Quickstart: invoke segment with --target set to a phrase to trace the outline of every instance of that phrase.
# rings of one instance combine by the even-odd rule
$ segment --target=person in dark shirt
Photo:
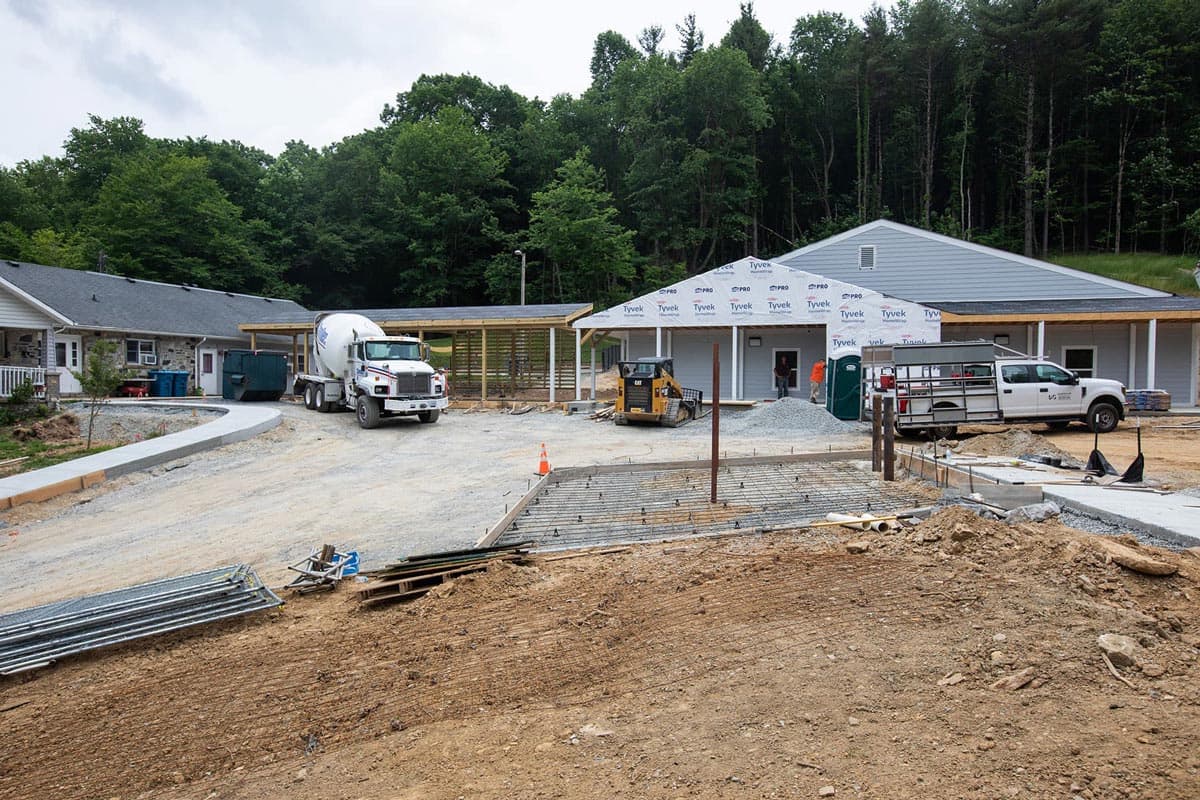
[[[777,400],[788,396],[788,387],[791,371],[786,355],[785,357],[781,357],[774,370],[775,382],[777,393]]]

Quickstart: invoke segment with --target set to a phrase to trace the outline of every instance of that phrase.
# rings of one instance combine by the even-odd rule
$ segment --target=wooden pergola
[[[541,304],[537,305],[370,309],[345,310],[369,318],[390,335],[413,335],[423,341],[432,335],[450,334],[452,343],[449,377],[451,389],[459,395],[474,395],[477,386],[480,400],[488,399],[489,384],[515,390],[523,388],[548,389],[550,402],[556,402],[557,388],[573,388],[577,373],[573,362],[574,342],[557,334],[573,334],[572,323],[592,312],[592,304]],[[239,325],[239,329],[251,336],[251,349],[256,349],[258,335],[291,336],[292,363],[298,372],[308,371],[315,321],[326,312],[289,312],[272,319]]]

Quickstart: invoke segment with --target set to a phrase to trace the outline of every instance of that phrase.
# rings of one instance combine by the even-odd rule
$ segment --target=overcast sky
[[[0,106],[6,114],[0,133],[0,166],[60,153],[70,128],[87,126],[87,115],[139,117],[151,136],[235,139],[275,154],[292,138],[320,147],[377,124],[382,106],[424,73],[470,73],[528,96],[548,99],[562,92],[578,95],[588,86],[591,50],[596,34],[612,28],[634,42],[641,29],[657,23],[666,31],[665,48],[677,48],[676,24],[693,12],[708,44],[718,42],[740,12],[737,0],[603,0],[585,3],[539,0],[423,0],[0,0]],[[755,15],[778,42],[785,42],[796,17],[820,10],[840,11],[857,21],[872,4],[867,0],[755,2]]]

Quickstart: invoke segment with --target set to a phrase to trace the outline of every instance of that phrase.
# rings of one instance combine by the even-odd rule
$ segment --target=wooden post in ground
[[[487,357],[487,331],[486,327],[481,327],[481,401],[486,402],[487,398],[487,380],[488,376]]]
[[[714,342],[713,346],[712,415],[712,437],[710,498],[710,502],[715,504],[717,500],[717,486],[719,463],[719,407],[720,375],[719,344]]]
[[[877,393],[872,396],[872,472],[880,472],[882,468],[882,403],[883,397]]]
[[[894,446],[895,420],[894,397],[888,396],[883,399],[883,477],[885,481],[895,481],[895,451]]]

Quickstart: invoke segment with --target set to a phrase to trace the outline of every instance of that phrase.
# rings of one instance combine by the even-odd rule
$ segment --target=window
[[[1031,383],[1027,365],[1003,365],[1001,371],[1003,382],[1011,384],[1016,384]]]
[[[1094,346],[1063,347],[1063,366],[1074,372],[1082,378],[1088,378],[1095,377],[1096,350]]]
[[[859,247],[859,270],[874,270],[876,263],[876,245],[864,245]]]
[[[1070,373],[1056,366],[1048,364],[1038,364],[1035,369],[1038,383],[1044,383],[1048,382],[1060,385],[1069,385],[1073,379]]]
[[[157,364],[156,342],[152,340],[136,339],[126,339],[126,363],[152,366]]]

